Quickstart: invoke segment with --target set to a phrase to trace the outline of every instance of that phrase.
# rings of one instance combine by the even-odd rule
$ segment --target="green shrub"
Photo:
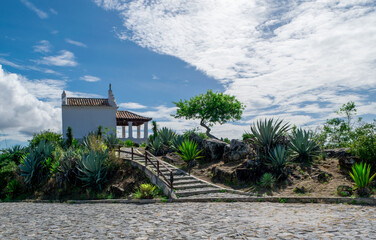
[[[37,147],[42,140],[43,142],[43,140],[50,143],[54,145],[59,145],[61,146],[63,142],[62,135],[54,132],[48,131],[42,131],[42,132],[34,134],[32,139],[29,142],[29,146],[31,149]]]
[[[209,138],[206,133],[199,131],[199,130],[198,126],[197,128],[194,128],[190,130],[185,131],[183,134],[185,139],[189,138],[189,137],[192,133],[197,135],[198,136],[202,139],[209,139]]]
[[[225,138],[224,137],[223,142],[230,144],[231,142],[231,140],[227,138]]]
[[[15,162],[10,162],[6,165],[1,167],[0,170],[0,192],[11,180],[15,178],[18,166],[17,168],[17,166]]]
[[[82,157],[81,161],[78,162],[79,178],[84,183],[84,187],[88,186],[102,190],[102,184],[105,182],[107,174],[107,170],[105,167],[105,162],[108,157],[107,151],[101,152],[96,152],[92,150],[87,154]]]
[[[4,192],[6,196],[7,199],[13,199],[20,193],[22,186],[20,182],[19,183],[16,179],[12,179],[14,180],[9,181],[7,185],[4,190]]]
[[[368,123],[363,125],[357,128],[356,129],[352,135],[352,139],[353,139],[352,143],[350,145],[351,152],[352,154],[357,156],[364,161],[376,167],[376,122],[370,124]]]
[[[149,184],[143,183],[145,184],[141,184],[139,188],[134,194],[134,198],[139,199],[153,199],[156,194],[156,186],[151,185],[153,184]]]
[[[128,141],[127,139],[124,143],[124,146],[129,147],[133,147],[134,146],[134,142],[132,142],[132,141],[128,139]]]
[[[107,147],[104,143],[102,137],[98,137],[97,135],[93,134],[89,134],[89,135],[83,138],[83,146],[87,149],[91,151],[98,152],[104,152],[107,148]]]
[[[17,163],[15,164],[19,164],[22,158],[26,155],[27,151],[27,148],[19,145],[15,145],[12,147],[1,150],[0,151],[3,152],[3,153],[0,159],[0,168],[2,165],[6,165],[9,162],[11,161]]]
[[[296,129],[289,138],[290,140],[290,146],[289,146],[293,154],[291,155],[299,162],[309,162],[315,157],[319,154],[319,145],[313,140],[313,136],[312,132],[300,129]]]
[[[287,150],[286,150],[284,146],[278,145],[271,151],[269,155],[268,160],[265,164],[271,167],[274,172],[278,178],[285,177],[287,175],[285,171],[286,166],[289,164],[289,154]]]
[[[274,185],[276,181],[274,177],[271,173],[267,173],[263,174],[260,180],[260,186],[264,188],[272,188]]]
[[[376,172],[374,175],[370,176],[371,170],[371,166],[370,166],[365,163],[361,162],[360,164],[356,163],[352,168],[352,174],[350,171],[349,173],[355,183],[355,188],[360,196],[367,196],[371,193],[370,192],[369,186],[376,175]]]

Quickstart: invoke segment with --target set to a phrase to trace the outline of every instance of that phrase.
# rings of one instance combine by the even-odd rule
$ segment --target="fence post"
[[[157,161],[157,171],[158,181],[159,179],[159,161]]]
[[[174,172],[170,171],[170,177],[171,189],[171,193],[173,190],[173,173]]]
[[[145,168],[147,165],[147,152],[145,150]]]
[[[134,158],[134,151],[132,146],[131,148],[131,159],[133,162]]]

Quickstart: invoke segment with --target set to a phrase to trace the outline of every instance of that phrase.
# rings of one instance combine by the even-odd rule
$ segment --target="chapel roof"
[[[128,111],[117,111],[116,115],[116,119],[119,120],[136,121],[148,121],[152,120],[152,118],[144,117]]]
[[[72,98],[67,98],[67,102],[66,105],[69,106],[110,106],[108,99],[94,98],[74,98],[70,97]]]

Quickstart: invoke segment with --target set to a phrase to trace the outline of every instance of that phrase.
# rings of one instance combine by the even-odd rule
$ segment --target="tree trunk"
[[[211,134],[210,133],[211,130],[203,121],[202,119],[200,122],[200,125],[206,129],[206,135],[210,138],[219,139],[217,138]]]

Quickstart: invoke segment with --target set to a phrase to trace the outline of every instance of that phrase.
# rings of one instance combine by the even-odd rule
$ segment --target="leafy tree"
[[[31,149],[37,147],[41,141],[46,140],[44,141],[49,142],[55,145],[59,145],[61,146],[63,142],[62,135],[48,130],[49,131],[41,131],[40,133],[36,133],[34,134],[32,139],[30,140],[29,141],[29,145]]]
[[[188,100],[181,100],[178,102],[173,102],[176,106],[178,108],[176,114],[171,116],[176,118],[195,119],[200,119],[200,125],[206,129],[206,134],[212,138],[217,138],[210,134],[211,128],[215,123],[223,124],[229,121],[240,120],[245,106],[233,96],[228,95],[223,93],[215,93],[211,90],[208,90],[206,94],[202,94],[195,96]]]

